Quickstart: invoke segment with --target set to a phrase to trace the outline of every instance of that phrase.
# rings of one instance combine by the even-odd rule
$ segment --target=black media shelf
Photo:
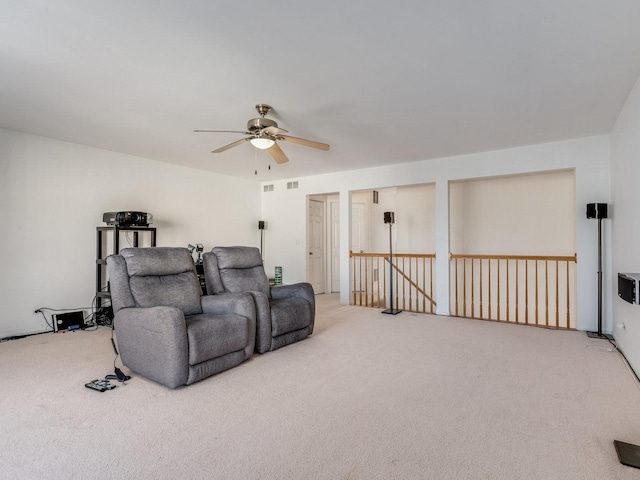
[[[102,308],[102,300],[112,298],[108,289],[108,281],[106,273],[106,255],[120,253],[120,236],[121,232],[133,232],[133,247],[139,247],[139,234],[149,235],[149,246],[156,247],[156,227],[145,227],[123,226],[112,225],[96,227],[96,312]],[[112,250],[106,253],[105,243],[106,237],[110,232],[113,236]]]

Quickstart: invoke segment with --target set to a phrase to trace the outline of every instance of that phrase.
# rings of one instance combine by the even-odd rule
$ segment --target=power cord
[[[116,362],[119,355],[115,342],[114,336],[114,329],[112,329],[111,334],[111,342],[113,349],[115,353],[115,356],[113,364],[114,368],[114,374],[112,374],[105,376],[105,380],[117,380],[125,385],[127,380],[131,379],[131,376],[125,374],[121,369],[116,366]]]
[[[628,360],[624,354],[617,346],[617,342],[615,342],[610,339],[608,339],[615,351],[617,351],[620,355],[623,361],[623,362],[634,379],[637,386],[640,388],[640,379],[637,374],[631,366]]]
[[[51,310],[44,307],[43,308],[39,308],[34,311],[35,314],[39,313],[42,315],[45,322],[50,331],[54,331],[54,327],[52,323],[50,324],[43,310]]]

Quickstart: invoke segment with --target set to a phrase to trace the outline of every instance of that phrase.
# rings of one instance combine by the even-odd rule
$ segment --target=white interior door
[[[308,260],[307,265],[309,282],[313,287],[315,294],[325,293],[324,282],[324,270],[325,258],[323,237],[324,217],[324,202],[310,199],[308,203]]]

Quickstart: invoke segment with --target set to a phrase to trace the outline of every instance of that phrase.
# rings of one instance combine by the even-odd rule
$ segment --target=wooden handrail
[[[450,253],[450,258],[453,259],[459,258],[460,259],[485,259],[508,260],[538,260],[561,261],[572,261],[577,263],[577,254],[570,256],[551,256],[529,255],[498,255],[476,254],[456,254]]]
[[[399,258],[431,258],[435,259],[435,254],[416,254],[410,253],[412,254],[395,253],[394,251],[393,256]],[[368,253],[364,252],[362,253],[358,253],[350,251],[350,257],[372,257],[389,258],[389,253]]]

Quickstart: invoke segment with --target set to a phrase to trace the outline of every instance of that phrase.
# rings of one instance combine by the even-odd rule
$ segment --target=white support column
[[[435,268],[436,288],[436,313],[439,315],[449,315],[450,289],[450,237],[449,193],[449,183],[447,179],[441,179],[436,182],[436,256]]]
[[[351,223],[351,191],[344,190],[339,192],[340,228],[340,304],[349,304],[350,300],[351,277],[350,268],[350,260],[349,255],[351,243],[350,233]]]

